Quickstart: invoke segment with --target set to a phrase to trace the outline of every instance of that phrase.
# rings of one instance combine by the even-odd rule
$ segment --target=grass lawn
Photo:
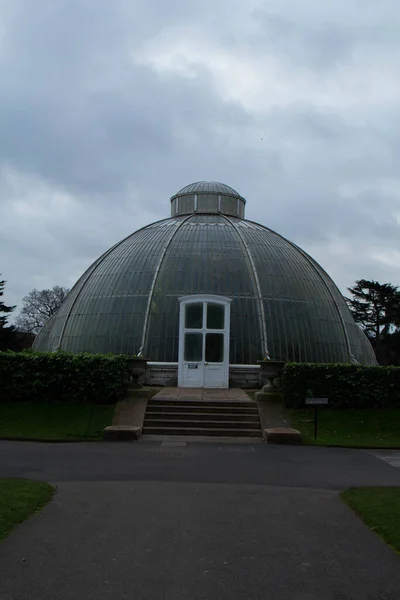
[[[400,488],[387,488],[377,487],[375,488],[367,488],[351,489],[347,490],[341,494],[343,499],[362,519],[365,523],[400,555]]]
[[[46,483],[19,479],[0,479],[0,540],[4,539],[14,527],[42,508],[51,498],[56,488]]]
[[[306,444],[329,445],[338,445],[352,447],[400,447],[400,409],[374,410],[363,409],[357,410],[332,410],[320,408],[318,419],[318,438],[314,440],[314,424],[301,421],[314,419],[314,409],[299,409],[290,411],[290,417],[293,427],[301,431],[303,435],[303,440]]]
[[[19,438],[49,440],[61,439],[65,440],[100,439],[104,428],[111,424],[115,406],[102,406],[82,404],[58,403],[0,403],[0,438]]]

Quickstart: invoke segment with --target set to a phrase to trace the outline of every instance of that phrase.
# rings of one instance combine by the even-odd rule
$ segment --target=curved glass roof
[[[208,193],[225,195],[232,196],[245,200],[238,192],[229,186],[225,184],[219,182],[213,181],[200,181],[193,183],[186,186],[173,195],[171,199],[176,197],[188,194]]]
[[[229,186],[219,182],[211,181],[201,181],[189,185],[183,188],[173,196],[171,198],[171,216],[175,216],[194,213],[213,213],[229,215],[244,218],[246,200],[239,193]]]
[[[176,362],[178,358],[179,330],[179,297],[194,294],[215,294],[231,298],[230,364],[253,364],[268,353],[270,358],[289,361],[330,362],[376,364],[374,353],[367,339],[355,323],[342,295],[325,271],[308,255],[294,244],[266,227],[232,215],[212,213],[190,213],[173,217],[150,225],[134,233],[103,254],[81,277],[58,312],[39,334],[34,345],[36,350],[68,350],[73,352],[118,353],[137,353],[142,346],[144,355],[154,361]]]

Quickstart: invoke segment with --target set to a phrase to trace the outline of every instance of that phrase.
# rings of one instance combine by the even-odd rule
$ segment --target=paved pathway
[[[386,462],[392,466],[400,469],[400,450],[379,450],[371,452],[371,453],[378,458]]]
[[[400,485],[400,471],[364,451],[310,447],[277,447],[260,444],[187,444],[182,446],[154,443],[45,444],[0,442],[0,476],[32,477],[57,482],[58,492],[54,499],[44,510],[22,525],[0,546],[1,600],[139,599],[188,600],[248,600],[400,600],[400,558],[360,521],[341,501],[337,491],[351,485]]]

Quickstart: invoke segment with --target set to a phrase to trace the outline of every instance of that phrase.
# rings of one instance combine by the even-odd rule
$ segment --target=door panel
[[[225,333],[206,333],[205,336],[206,340],[205,347],[205,361],[215,363],[223,363],[224,359],[224,347]]]
[[[180,352],[178,376],[179,385],[185,387],[228,388],[229,376],[229,320],[230,312],[229,299],[224,298],[220,303],[216,297],[209,298],[199,296],[181,306],[180,319]]]
[[[203,325],[203,303],[194,303],[186,306],[185,309],[185,329],[202,329]]]
[[[206,363],[204,367],[204,388],[223,388],[227,387],[225,380],[225,371],[223,365],[215,364],[208,364]]]
[[[204,387],[204,366],[203,355],[204,333],[200,331],[198,332],[186,332],[184,335],[184,380],[188,387]],[[188,312],[186,312],[186,319],[188,315]]]
[[[207,329],[219,329],[223,330],[225,326],[225,306],[220,304],[212,303],[207,303],[207,323],[206,325]]]
[[[204,387],[204,367],[203,363],[184,363],[184,380],[186,387],[198,387],[200,388]]]
[[[204,376],[204,388],[220,388],[225,387],[225,376],[226,366],[224,363],[224,355],[225,333],[205,333],[205,353]]]
[[[185,333],[184,340],[184,360],[194,362],[203,362],[203,343],[204,335],[202,332],[196,333],[191,332]]]

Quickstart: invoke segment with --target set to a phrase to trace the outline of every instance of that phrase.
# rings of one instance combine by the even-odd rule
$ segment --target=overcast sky
[[[199,180],[218,180],[232,186],[247,198],[247,217],[275,230],[304,248],[328,271],[343,292],[359,277],[400,284],[400,0],[201,0],[0,0],[0,271],[7,282],[5,301],[16,305],[33,287],[71,286],[81,274],[104,250],[141,226],[170,215],[169,197],[188,183]]]

